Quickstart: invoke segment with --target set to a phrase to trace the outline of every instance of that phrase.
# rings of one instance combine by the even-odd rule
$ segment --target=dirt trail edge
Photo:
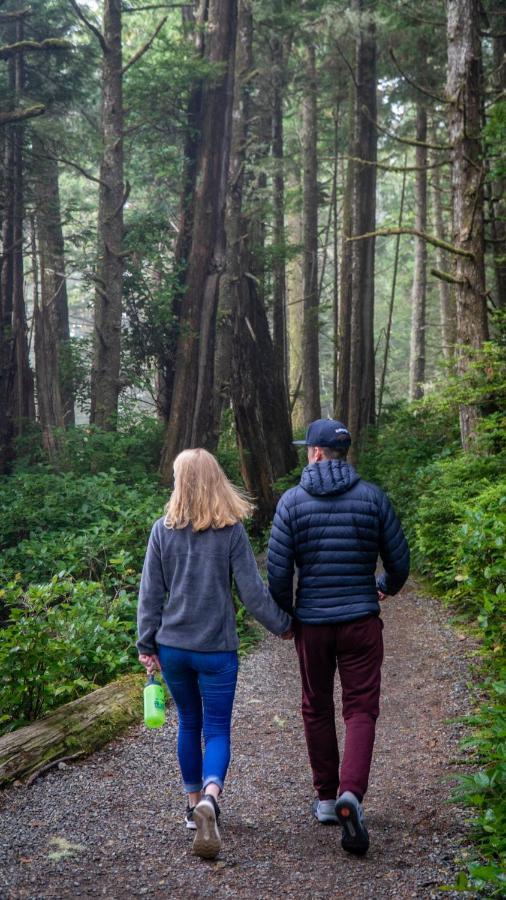
[[[446,613],[435,602],[418,596],[411,585],[398,596],[383,603],[385,651],[382,702],[371,781],[365,805],[372,847],[363,860],[348,856],[340,847],[340,829],[320,826],[309,814],[313,794],[300,714],[300,688],[294,644],[268,637],[241,665],[233,733],[233,760],[222,806],[223,849],[217,862],[202,862],[191,853],[192,834],[183,827],[184,806],[175,754],[176,714],[171,707],[163,733],[148,733],[143,726],[131,728],[126,735],[80,764],[53,771],[30,787],[14,787],[0,795],[0,896],[2,900],[101,897],[123,900],[148,895],[152,898],[301,898],[429,898],[461,896],[439,890],[454,880],[456,856],[466,839],[466,814],[448,802],[459,763],[460,727],[447,721],[468,711],[467,668],[459,635],[449,627]]]

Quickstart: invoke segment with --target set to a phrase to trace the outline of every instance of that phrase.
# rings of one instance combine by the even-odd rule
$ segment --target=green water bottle
[[[144,689],[144,722],[147,727],[152,729],[161,727],[165,722],[165,700],[163,687],[157,680],[156,682],[154,675],[150,675],[147,683]]]

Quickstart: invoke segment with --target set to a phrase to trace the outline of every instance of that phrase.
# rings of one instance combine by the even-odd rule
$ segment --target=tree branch
[[[465,281],[462,279],[458,279],[449,273],[443,271],[436,268],[431,268],[430,272],[433,276],[450,284],[465,284]]]
[[[0,13],[0,23],[4,24],[9,24],[9,23],[33,14],[33,10],[29,7],[22,10],[17,11]]]
[[[181,9],[186,7],[191,4],[187,3],[175,4],[161,4],[133,7],[128,6],[123,7],[122,11],[125,13],[132,13],[149,10],[168,9]]]
[[[434,246],[438,247],[450,253],[469,258],[474,259],[474,255],[471,251],[465,250],[438,238],[420,231],[414,228],[404,227],[400,227],[380,228],[375,231],[345,238],[348,241],[353,241],[380,236],[405,235],[413,235],[422,239]]]
[[[122,69],[122,75],[124,75],[128,69],[138,61],[151,46],[163,26],[167,20],[168,16],[165,16],[159,23],[152,35],[144,45],[136,52]]]
[[[49,38],[40,42],[29,40],[24,40],[8,45],[0,46],[0,59],[7,59],[18,53],[40,51],[44,51],[52,49],[63,49],[61,50],[73,49],[73,45],[66,40],[54,38]]]
[[[11,123],[15,123],[24,120],[42,115],[46,112],[46,105],[38,104],[24,109],[18,109],[5,113],[0,113],[0,127]]]
[[[419,146],[438,151],[445,151],[454,149],[451,144],[439,145],[421,141],[414,139],[402,138],[386,129],[373,119],[366,106],[362,106],[361,111],[378,130],[393,139],[403,144],[416,147]]]
[[[450,164],[451,160],[444,160],[437,163],[429,164],[425,166],[397,166],[391,165],[377,161],[367,160],[352,156],[342,154],[346,159],[365,165],[374,166],[385,171],[402,173],[406,172],[421,171],[437,168]]]
[[[71,5],[79,19],[80,19],[98,40],[104,53],[107,53],[108,47],[104,37],[100,30],[92,23],[88,20],[82,11],[76,0],[70,0]]]
[[[99,178],[92,175],[76,163],[72,161],[62,157],[52,156],[51,158],[63,164],[74,168],[81,174],[89,180],[99,184],[104,187],[109,187],[106,183]]]
[[[449,104],[448,100],[435,94],[418,84],[408,76],[405,73],[402,69],[396,58],[392,48],[390,48],[389,52],[392,59],[400,74],[407,82],[409,84],[421,93],[442,104]]]

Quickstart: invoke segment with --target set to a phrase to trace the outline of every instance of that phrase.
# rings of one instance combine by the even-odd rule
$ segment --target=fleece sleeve
[[[232,538],[230,558],[232,571],[241,602],[254,617],[271,632],[277,635],[283,634],[291,628],[291,618],[279,608],[272,598],[266,586],[261,579],[253,552],[246,531],[242,525],[238,525]]]
[[[377,587],[383,593],[390,595],[396,594],[403,586],[409,574],[410,560],[409,548],[400,522],[387,496],[381,491],[380,498],[380,554],[384,567],[384,571],[377,580]]]
[[[295,555],[294,542],[288,510],[282,497],[278,503],[273,522],[268,548],[268,576],[269,588],[273,597],[278,605],[291,614],[293,606],[293,582]]]
[[[162,567],[159,541],[157,536],[155,523],[152,529],[148,544],[142,572],[139,594],[137,613],[138,636],[137,647],[139,653],[148,654],[155,654],[157,650],[155,640],[155,635],[161,623],[163,608],[167,593]]]

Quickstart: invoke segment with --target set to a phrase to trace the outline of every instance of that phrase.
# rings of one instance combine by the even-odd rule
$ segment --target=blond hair
[[[165,525],[170,528],[181,529],[191,524],[194,531],[200,531],[210,528],[218,529],[234,524],[251,515],[254,507],[248,496],[232,484],[228,479],[214,456],[204,449],[198,448],[183,451],[174,460],[174,490],[166,507]]]

